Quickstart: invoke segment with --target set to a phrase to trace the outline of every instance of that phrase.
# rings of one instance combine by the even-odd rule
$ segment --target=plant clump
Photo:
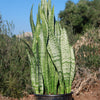
[[[74,76],[75,70],[75,61],[74,54],[72,46],[69,45],[69,43],[67,35],[66,30],[60,26],[59,22],[55,20],[54,11],[54,7],[55,6],[51,7],[51,0],[48,0],[48,2],[45,0],[41,0],[41,4],[38,6],[38,10],[37,19],[36,25],[34,24],[32,11],[33,7],[32,5],[32,7],[30,15],[30,22],[33,35],[33,40],[32,49],[28,50],[27,51],[30,62],[31,70],[31,78],[33,89],[35,94],[59,94],[70,93],[71,91],[71,87]]]

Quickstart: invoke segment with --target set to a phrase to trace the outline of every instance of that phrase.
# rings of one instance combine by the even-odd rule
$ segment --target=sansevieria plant
[[[28,52],[27,51],[29,59],[31,68],[31,78],[32,84],[34,91],[35,94],[63,94],[70,93],[71,91],[71,87],[75,72],[75,62],[74,53],[72,48],[73,47],[69,45],[67,34],[65,29],[60,26],[59,22],[55,20],[54,11],[54,6],[52,9],[51,4],[51,0],[48,0],[48,2],[45,0],[41,0],[41,4],[38,7],[37,21],[35,26],[33,19],[33,13],[32,15],[33,10],[33,6],[32,5],[30,16],[30,22],[33,35],[32,53]]]

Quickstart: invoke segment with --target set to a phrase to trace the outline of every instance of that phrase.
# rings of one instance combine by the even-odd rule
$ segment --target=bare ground
[[[100,82],[99,80],[95,86],[94,85],[92,86],[91,87],[88,91],[79,92],[81,93],[78,95],[73,96],[74,100],[100,100]]]

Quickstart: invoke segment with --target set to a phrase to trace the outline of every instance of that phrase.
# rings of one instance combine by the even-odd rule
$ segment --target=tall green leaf
[[[44,36],[45,42],[47,42],[48,34],[48,23],[45,15],[43,11],[41,9],[40,11],[40,15],[42,23],[42,27]]]
[[[62,30],[60,25],[59,22],[56,21],[55,28],[55,37],[57,38],[57,42],[59,43],[60,46],[60,43],[61,31]]]
[[[48,20],[50,18],[51,14],[51,0],[48,0],[47,9],[48,7]]]
[[[55,69],[54,65],[50,57],[51,56],[48,56],[48,60],[49,72],[49,85],[50,89],[49,93],[52,94],[54,94],[56,92],[57,88],[57,82],[58,78],[56,76],[56,80],[55,77],[56,73],[57,73]]]
[[[72,46],[70,46],[71,52],[71,63],[70,67],[71,65],[70,76],[70,92],[71,90],[72,83],[75,75],[75,57],[74,52]]]
[[[68,37],[64,28],[61,33],[61,51],[62,63],[62,67],[64,79],[66,88],[67,91],[64,92],[69,93],[69,88],[70,84],[69,86],[70,82],[70,51],[71,53],[68,40]]]
[[[30,53],[27,51],[28,57],[30,62],[31,70],[31,79],[34,92],[36,92],[36,86],[35,77],[36,73],[35,70],[36,62],[34,57],[31,57]]]
[[[54,35],[55,34],[51,34],[49,37],[49,40],[47,48],[50,55],[52,59],[54,64],[55,64],[56,67],[58,72],[60,84],[60,94],[63,94],[64,93],[64,89],[63,78],[62,67],[61,62],[61,58],[60,49],[56,39]]]
[[[49,34],[54,34],[54,5],[51,11],[51,15],[49,17],[49,22],[48,20],[49,24],[48,22],[49,28]]]
[[[33,35],[34,38],[35,25],[34,26],[33,15],[33,4],[32,6],[30,16],[30,22],[31,28]]]
[[[39,37],[39,48],[40,62],[40,66],[42,70],[43,77],[44,81],[44,85],[45,87],[48,86],[49,88],[49,84],[48,81],[49,83],[48,76],[48,72],[47,59],[46,48],[46,44],[42,30],[41,31]]]

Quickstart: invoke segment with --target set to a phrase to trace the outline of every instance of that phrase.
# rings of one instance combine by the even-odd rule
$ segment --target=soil
[[[86,90],[79,92],[81,93],[77,95],[73,94],[73,100],[100,100],[100,81],[99,79],[96,83],[96,85],[91,86],[91,87],[88,91],[84,91]],[[34,100],[34,95],[29,95],[25,97],[24,97],[21,99],[20,100]],[[18,99],[11,98],[9,97],[5,97],[0,95],[0,100],[18,100]]]
[[[93,86],[95,85],[91,86],[90,90],[84,92],[84,91],[79,94],[80,95],[73,96],[74,100],[100,100],[100,79],[97,83],[97,85]]]

